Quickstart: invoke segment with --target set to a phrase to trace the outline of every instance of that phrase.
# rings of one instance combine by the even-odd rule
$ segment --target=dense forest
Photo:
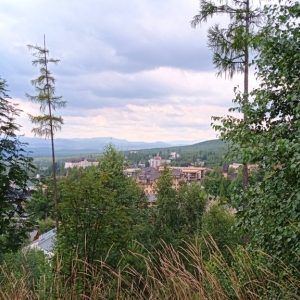
[[[300,293],[300,235],[299,231],[300,195],[300,154],[299,139],[300,127],[299,80],[300,58],[299,3],[288,2],[277,5],[269,4],[263,9],[250,7],[248,1],[234,1],[232,5],[201,1],[199,13],[192,21],[193,26],[204,23],[207,18],[219,13],[230,14],[228,27],[213,26],[208,32],[209,46],[213,53],[213,62],[221,74],[231,77],[240,72],[245,76],[244,90],[235,89],[233,107],[225,117],[213,117],[213,127],[228,149],[213,147],[208,141],[206,150],[198,145],[165,149],[153,149],[132,153],[119,153],[111,143],[105,148],[97,166],[69,170],[68,176],[61,176],[53,148],[50,170],[43,176],[36,178],[38,171],[24,145],[18,139],[20,109],[10,102],[7,82],[0,78],[0,299],[300,299]],[[146,163],[149,156],[159,154],[167,159],[171,151],[182,155],[174,163],[182,166],[203,159],[211,168],[201,180],[193,182],[182,181],[178,189],[174,189],[171,169],[165,167],[158,178],[156,188],[156,205],[150,206],[143,188],[132,177],[128,177],[122,172],[128,164]],[[34,63],[42,65],[40,75],[32,82],[38,95],[28,97],[41,106],[41,116],[30,116],[36,134],[48,137],[53,142],[55,130],[63,126],[63,119],[53,114],[63,103],[61,97],[55,95],[55,81],[48,69],[48,64],[57,60],[46,59],[47,48],[34,46]],[[53,248],[47,252],[31,247],[28,235],[34,231],[38,240],[50,233],[54,235]],[[249,52],[256,54],[251,65],[255,65],[259,87],[248,91]],[[243,165],[233,179],[231,170],[224,176],[223,163],[237,160]],[[36,187],[28,194],[29,183]],[[248,171],[248,165],[258,166],[252,171]]]

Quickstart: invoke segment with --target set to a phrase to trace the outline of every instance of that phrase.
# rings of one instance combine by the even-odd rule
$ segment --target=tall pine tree
[[[44,47],[28,45],[29,50],[33,52],[32,54],[34,58],[32,62],[33,66],[40,66],[40,75],[35,79],[31,80],[31,84],[35,87],[36,95],[30,95],[26,93],[26,97],[31,101],[39,104],[41,115],[35,116],[29,115],[29,118],[32,123],[37,126],[32,129],[32,131],[35,135],[51,139],[52,157],[53,175],[54,199],[56,226],[58,230],[58,198],[57,191],[56,168],[55,160],[54,137],[54,133],[59,130],[61,130],[61,126],[63,123],[63,119],[54,115],[55,110],[66,106],[66,101],[62,100],[62,96],[56,96],[55,91],[55,79],[49,69],[49,64],[52,63],[56,65],[60,61],[57,59],[49,58],[49,51],[46,47],[45,35],[44,38]]]
[[[248,103],[249,69],[249,53],[251,49],[250,38],[254,31],[255,26],[259,24],[261,19],[262,14],[260,8],[250,8],[250,0],[233,0],[230,6],[226,1],[225,5],[222,0],[218,6],[212,1],[201,0],[199,13],[195,15],[191,23],[192,27],[196,27],[197,25],[207,21],[209,17],[220,14],[229,16],[230,22],[226,28],[222,28],[217,24],[211,27],[208,31],[208,46],[213,52],[213,62],[218,71],[217,75],[223,75],[223,74],[231,79],[235,74],[242,73],[244,76],[244,101]],[[248,177],[247,162],[244,160],[243,175],[243,184],[246,188],[248,184]],[[244,120],[248,117],[244,114]]]

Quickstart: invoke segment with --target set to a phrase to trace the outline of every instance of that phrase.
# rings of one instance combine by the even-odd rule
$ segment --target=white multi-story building
[[[65,164],[64,168],[75,168],[73,167],[81,168],[79,167],[85,168],[93,165],[95,166],[99,164],[99,161],[94,159],[78,158],[80,159],[69,160],[71,161],[66,161]]]
[[[179,158],[180,158],[180,154],[179,154],[175,152],[171,152],[169,158],[172,160]]]
[[[162,165],[162,158],[160,156],[156,156],[153,158],[149,159],[149,162],[148,160],[150,167],[156,168]]]

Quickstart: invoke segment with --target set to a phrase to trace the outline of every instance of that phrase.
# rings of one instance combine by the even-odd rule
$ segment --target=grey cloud
[[[139,106],[160,105],[172,103],[226,106],[230,106],[231,102],[227,95],[220,95],[217,89],[203,88],[201,94],[193,88],[186,88],[182,82],[167,82],[138,74],[162,67],[166,67],[197,72],[212,70],[211,55],[206,46],[206,29],[191,29],[189,22],[197,11],[198,3],[194,6],[190,4],[197,0],[148,0],[144,1],[136,0],[86,0],[52,0],[45,10],[45,2],[37,0],[23,1],[2,0],[0,4],[0,18],[3,10],[11,20],[6,31],[0,32],[2,44],[0,52],[1,76],[8,81],[11,96],[24,99],[25,92],[31,94],[35,93],[29,81],[39,75],[39,69],[31,66],[32,57],[25,45],[30,44],[42,45],[44,32],[51,56],[61,59],[61,64],[50,69],[57,79],[57,94],[68,100],[68,108],[58,113],[64,116],[84,116],[94,114],[101,108],[121,108],[125,117],[129,111],[125,106],[132,104]],[[159,121],[160,126],[171,128],[186,126],[174,121],[176,114],[169,113],[167,117],[171,120]],[[204,125],[186,121],[187,126],[205,128]],[[108,78],[104,73],[114,74]]]
[[[30,92],[30,86],[29,81],[38,74],[38,69],[31,67],[32,58],[25,45],[29,43],[42,45],[43,32],[47,33],[47,43],[53,56],[62,60],[61,64],[53,69],[53,73],[59,78],[71,81],[75,77],[92,72],[99,72],[107,70],[123,73],[132,73],[144,70],[150,70],[162,66],[168,66],[176,68],[196,70],[207,70],[211,68],[210,55],[202,41],[198,38],[201,34],[190,28],[187,22],[187,27],[181,34],[165,35],[159,32],[148,32],[146,28],[139,29],[131,22],[129,27],[119,28],[121,21],[113,23],[110,19],[112,12],[100,19],[99,24],[95,21],[97,8],[94,13],[91,9],[87,11],[91,14],[91,20],[86,16],[82,15],[81,22],[78,22],[78,15],[72,9],[72,4],[66,20],[59,18],[64,16],[65,10],[55,14],[52,21],[50,17],[51,10],[43,19],[32,12],[34,18],[26,20],[26,18],[18,15],[21,19],[14,27],[23,36],[18,43],[24,43],[23,47],[13,51],[8,46],[6,52],[2,53],[1,58],[3,67],[1,75],[7,79],[15,96],[24,98],[24,92]],[[166,87],[160,86],[142,85],[133,87],[129,85],[125,88],[114,88],[110,90],[100,89],[95,84],[92,88],[97,99],[97,94],[105,98],[115,97],[128,98],[151,98],[169,94]],[[131,20],[136,12],[127,10],[128,14],[121,14],[120,19],[124,18],[125,24]],[[74,91],[83,86],[84,81],[73,86]],[[63,82],[58,80],[58,91]],[[62,1],[65,6],[70,2]],[[81,3],[75,2],[75,7]],[[93,4],[98,5],[96,0]],[[24,39],[25,34],[29,37]],[[80,8],[85,7],[80,4]],[[70,94],[74,100],[74,95]],[[58,3],[54,7],[58,7]]]
[[[44,7],[37,1],[33,1],[35,10],[25,12],[25,17],[20,14],[14,14],[15,18],[20,18],[20,21],[13,27],[22,34],[26,34],[32,42],[37,43],[42,39],[43,33],[47,33],[48,45],[56,45],[55,53],[61,54],[61,59],[65,61],[62,71],[68,72],[71,70],[79,72],[83,68],[91,70],[96,67],[98,71],[110,69],[125,72],[134,72],[142,70],[155,68],[162,65],[197,70],[208,69],[211,65],[203,33],[199,30],[194,30],[190,27],[189,22],[195,12],[189,14],[182,12],[172,15],[162,12],[158,15],[160,8],[152,8],[156,6],[150,1],[141,6],[139,1],[72,1],[72,5],[69,1],[54,1],[42,14],[38,11]],[[155,22],[160,21],[163,18],[172,25],[174,29],[167,34],[159,25],[155,26]],[[148,9],[153,13],[153,24],[143,23]],[[176,6],[183,5],[179,2],[167,1],[165,8],[170,9],[167,4]]]
[[[112,96],[108,97],[103,94],[99,93],[98,95],[93,93],[92,95],[84,91],[79,92],[77,91],[73,93],[68,92],[64,94],[64,98],[68,101],[68,106],[75,108],[92,109],[108,107],[124,107],[129,104],[133,104],[141,106],[155,104],[161,105],[166,104],[171,104],[174,102],[167,97],[163,97],[157,93],[157,96],[153,95],[147,97],[142,95],[146,92],[147,88],[145,86],[145,90],[141,89],[141,93],[142,94],[138,95],[136,90],[136,98],[133,97],[117,97],[115,90]],[[209,98],[202,96],[195,100],[194,98],[193,103],[197,103],[200,105],[216,105],[226,107],[230,107],[231,105],[230,99],[226,98],[217,98],[219,99],[214,101]],[[188,106],[189,101],[182,97],[175,101]],[[130,91],[123,90],[125,94],[126,93],[130,96]],[[123,91],[118,91],[121,93]]]

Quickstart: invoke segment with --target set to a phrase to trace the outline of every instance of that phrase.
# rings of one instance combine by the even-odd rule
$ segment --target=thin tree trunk
[[[50,121],[50,133],[52,152],[52,159],[53,177],[54,197],[55,218],[56,226],[56,231],[58,232],[59,225],[58,214],[58,202],[57,189],[56,170],[55,157],[54,140],[53,127],[52,118],[52,114],[50,100],[50,92],[49,87],[48,74],[46,77],[46,81],[48,92],[47,90],[48,98],[49,117]],[[45,64],[46,74],[48,73],[47,66],[47,58],[46,49],[45,34],[44,36],[44,44],[45,54],[44,52],[45,58]]]
[[[244,101],[248,103],[248,93],[249,87],[248,89],[249,77],[249,45],[248,41],[249,29],[249,0],[246,0],[246,7],[245,26],[246,33],[245,48],[245,53],[244,80]],[[244,163],[243,168],[243,186],[245,189],[248,185],[248,168],[247,163]],[[243,117],[245,122],[247,119],[247,117],[245,113]]]

